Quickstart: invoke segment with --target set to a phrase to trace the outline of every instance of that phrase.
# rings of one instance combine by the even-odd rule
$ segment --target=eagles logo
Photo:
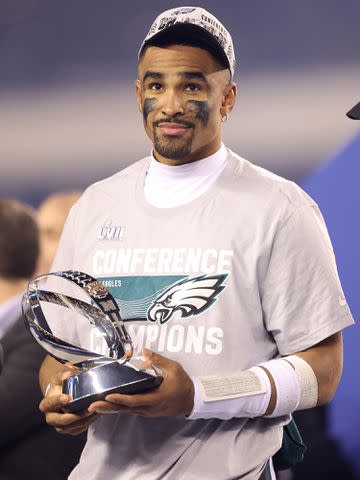
[[[199,314],[211,306],[215,302],[217,297],[225,287],[223,284],[228,274],[220,274],[218,275],[208,276],[204,275],[192,278],[187,278],[176,283],[169,288],[158,297],[149,308],[147,314],[148,320],[152,322],[159,320],[161,325],[169,321],[173,314],[177,311],[181,311],[181,317],[187,317]]]

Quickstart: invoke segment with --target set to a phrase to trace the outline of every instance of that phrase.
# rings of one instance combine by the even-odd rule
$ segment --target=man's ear
[[[227,85],[226,85],[223,96],[222,100],[221,111],[220,109],[221,116],[225,116],[229,114],[232,110],[235,104],[237,93],[237,88],[236,83],[232,82]]]
[[[141,87],[141,83],[139,79],[138,78],[135,82],[135,89],[136,99],[138,107],[139,112],[142,113],[143,109],[142,108],[142,96]]]

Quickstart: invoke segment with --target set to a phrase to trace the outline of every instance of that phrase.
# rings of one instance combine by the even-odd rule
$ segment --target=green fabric
[[[294,420],[292,419],[289,424],[284,427],[283,432],[283,438],[282,445],[278,452],[273,456],[273,461],[275,470],[284,470],[290,468],[303,460],[306,449],[301,436]]]

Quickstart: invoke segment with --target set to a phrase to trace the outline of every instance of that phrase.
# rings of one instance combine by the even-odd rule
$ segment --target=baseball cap
[[[353,108],[346,113],[346,114],[350,119],[359,120],[360,120],[360,102],[358,102]]]
[[[156,39],[176,32],[176,39],[179,40],[179,34],[183,33],[183,40],[188,41],[192,45],[191,34],[205,36],[207,41],[211,43],[224,60],[233,77],[236,62],[232,38],[229,32],[217,18],[209,12],[202,8],[198,7],[184,7],[175,8],[162,12],[153,22],[147,35],[141,45],[139,52],[139,58],[145,45]],[[181,26],[184,27],[182,31]]]

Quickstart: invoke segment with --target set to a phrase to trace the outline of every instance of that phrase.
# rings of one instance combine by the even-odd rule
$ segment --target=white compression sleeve
[[[241,373],[225,376],[210,376],[193,378],[195,392],[194,401],[194,407],[192,412],[187,418],[191,420],[196,419],[201,419],[218,418],[225,420],[236,417],[256,417],[264,414],[269,404],[271,393],[271,385],[267,374],[261,367],[254,367]]]

